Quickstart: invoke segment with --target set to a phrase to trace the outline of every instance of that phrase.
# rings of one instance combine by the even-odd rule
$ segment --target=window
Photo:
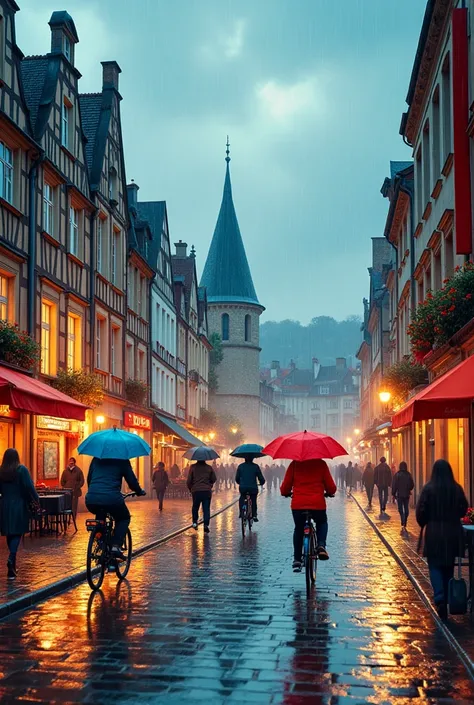
[[[430,145],[430,128],[429,123],[427,120],[423,132],[423,199],[422,208],[424,209],[430,200],[431,190],[431,178]]]
[[[65,35],[64,34],[63,43],[63,49],[64,55],[68,61],[71,61],[71,43],[69,38]]]
[[[337,399],[331,399],[329,403],[329,408],[332,409],[338,409],[339,407],[339,400]]]
[[[53,306],[45,301],[42,301],[41,312],[41,373],[45,375],[49,375],[53,374],[53,348],[52,344],[53,338]]]
[[[78,256],[79,250],[79,211],[72,207],[70,207],[69,222],[69,251],[71,255]]]
[[[451,152],[452,138],[451,132],[452,128],[451,109],[451,85],[450,62],[449,54],[448,54],[444,63],[442,71],[442,111],[443,133],[443,157],[445,162]]]
[[[8,278],[1,274],[0,275],[0,320],[9,320],[9,282]]]
[[[445,256],[444,271],[444,278],[448,278],[453,274],[454,266],[454,253],[453,236],[452,232],[445,238],[444,249]]]
[[[0,197],[12,204],[13,204],[13,151],[2,142],[0,142]]]
[[[245,342],[249,342],[251,341],[252,331],[251,321],[251,317],[248,313],[245,317]]]
[[[103,221],[100,217],[97,222],[97,270],[99,273],[103,273],[104,260],[103,241]]]
[[[118,360],[120,353],[120,337],[119,339],[120,329],[117,327],[112,327],[111,338],[111,363],[110,370],[112,375],[117,376],[119,369]]]
[[[118,268],[118,260],[117,262],[118,254],[118,242],[119,234],[114,230],[112,234],[111,249],[111,280],[113,284],[117,284]]]
[[[0,78],[4,78],[5,66],[5,23],[4,18],[0,13]]]
[[[133,345],[127,342],[126,347],[126,352],[127,372],[127,376],[130,380],[134,377],[134,362]]]
[[[319,393],[322,395],[328,395],[329,393],[329,387],[322,387],[322,385],[319,389]]]
[[[416,213],[417,221],[420,223],[424,207],[423,203],[423,199],[422,188],[423,184],[422,175],[422,151],[420,146],[416,154],[415,169],[415,178],[416,200]]]
[[[433,178],[435,182],[440,177],[441,167],[441,131],[440,108],[440,91],[438,85],[435,90],[432,103],[433,117],[432,142],[433,164]]]
[[[111,167],[109,171],[108,187],[109,195],[109,200],[117,202],[117,172],[115,168]]]
[[[143,292],[143,284],[144,278],[136,269],[137,283],[137,312],[139,316],[142,316]]]
[[[320,428],[321,426],[321,418],[320,414],[318,414],[311,417],[311,427],[314,429]]]
[[[339,418],[337,414],[331,414],[327,416],[328,427],[329,427],[333,428],[338,426],[339,424]]]
[[[76,370],[80,369],[82,365],[81,356],[81,321],[80,317],[72,314],[68,314],[67,347],[67,369]]]
[[[344,400],[344,409],[351,409],[353,408],[353,404],[352,400]]]
[[[143,381],[145,381],[147,376],[146,374],[145,361],[145,353],[141,350],[139,350],[138,360],[139,366],[139,379]]]
[[[221,326],[222,324],[222,340],[227,341],[229,340],[230,330],[230,323],[229,314],[226,313],[222,315]]]
[[[45,182],[43,192],[43,230],[50,235],[54,235],[54,194],[53,187],[49,184]]]
[[[64,101],[62,105],[61,134],[61,142],[63,146],[69,149],[70,139],[69,140],[70,134],[70,106]]]
[[[320,405],[319,402],[312,402],[311,406],[311,410],[318,410],[320,409]]]
[[[105,348],[105,319],[98,317],[96,323],[96,369],[103,369],[103,355]]]

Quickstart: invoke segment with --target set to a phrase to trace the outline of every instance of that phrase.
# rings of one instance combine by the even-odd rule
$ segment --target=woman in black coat
[[[408,470],[407,463],[403,460],[399,466],[399,470],[394,476],[392,486],[392,495],[397,501],[398,505],[398,509],[400,516],[402,529],[406,529],[409,512],[409,504],[411,492],[414,488],[414,482],[412,476]]]
[[[461,486],[455,481],[452,469],[449,463],[444,460],[437,460],[433,467],[431,480],[424,487],[419,498],[416,511],[416,516],[418,523],[425,532],[423,554],[427,559],[435,604],[440,617],[445,618],[447,614],[448,590],[448,583],[453,576],[456,557],[464,555],[464,539],[461,519],[466,514],[468,507],[468,502]]]
[[[7,449],[4,454],[2,464],[0,468],[0,493],[2,497],[2,503],[0,515],[0,531],[2,536],[5,536],[10,554],[7,563],[8,579],[16,579],[16,558],[22,535],[28,532],[29,528],[30,513],[29,508],[30,503],[39,500],[28,469],[20,463],[19,455],[16,449]]]

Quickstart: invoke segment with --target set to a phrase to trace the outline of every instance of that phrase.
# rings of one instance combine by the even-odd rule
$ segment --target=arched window
[[[251,342],[252,333],[251,326],[251,317],[248,313],[245,317],[245,342]]]
[[[229,315],[226,313],[222,315],[222,340],[227,341],[229,340],[230,328],[230,322]]]

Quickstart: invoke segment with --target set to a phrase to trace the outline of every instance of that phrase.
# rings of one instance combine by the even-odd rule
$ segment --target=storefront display
[[[124,411],[123,418],[123,425],[125,430],[138,435],[150,445],[151,439],[152,421],[151,417],[132,411]],[[131,460],[132,467],[141,485],[144,489],[149,490],[151,483],[151,467],[150,458],[143,457]]]

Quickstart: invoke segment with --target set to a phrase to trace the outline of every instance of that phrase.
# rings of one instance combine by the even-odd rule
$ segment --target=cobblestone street
[[[462,665],[435,624],[419,596],[352,500],[338,497],[330,503],[330,562],[319,566],[315,598],[306,600],[303,576],[291,573],[291,516],[288,503],[273,492],[261,496],[261,521],[253,534],[242,541],[234,507],[213,520],[209,537],[191,531],[134,560],[128,581],[118,585],[115,576],[106,577],[104,591],[92,596],[86,584],[45,602],[30,610],[0,623],[0,698],[3,703],[24,702],[47,703],[156,703],[193,702],[308,703],[325,704],[366,703],[474,703],[474,687]]]

